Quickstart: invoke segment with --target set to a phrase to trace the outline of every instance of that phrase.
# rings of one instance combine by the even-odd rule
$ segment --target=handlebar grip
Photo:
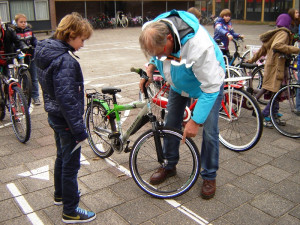
[[[135,72],[139,74],[141,78],[142,78],[146,79],[146,81],[150,78],[148,77],[146,72],[142,69],[141,68],[137,68],[131,67],[130,71],[133,72]],[[147,82],[144,82],[143,87],[143,92],[145,96],[146,99],[149,98],[146,86],[145,87],[146,83]]]

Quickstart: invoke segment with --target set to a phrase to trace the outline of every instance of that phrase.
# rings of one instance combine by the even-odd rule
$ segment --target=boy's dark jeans
[[[55,196],[62,196],[63,204],[63,213],[69,215],[75,214],[75,209],[78,207],[79,199],[77,177],[78,171],[80,168],[80,158],[81,148],[77,149],[76,151],[71,154],[72,151],[76,145],[76,142],[74,137],[71,133],[69,129],[66,125],[57,123],[56,119],[48,115],[48,121],[50,126],[54,131],[54,135],[56,143],[57,151],[57,157],[55,163],[54,174],[54,178]]]

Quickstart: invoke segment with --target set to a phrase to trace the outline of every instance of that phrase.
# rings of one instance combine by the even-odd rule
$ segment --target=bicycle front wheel
[[[28,107],[29,107],[31,103],[32,87],[32,83],[31,76],[28,70],[26,69],[27,70],[22,69],[19,73],[19,75],[18,80],[20,84],[26,99],[27,99],[27,103]]]
[[[300,138],[300,116],[295,113],[295,108],[297,99],[296,94],[300,95],[300,84],[291,84],[280,89],[274,96],[271,101],[270,111],[271,111],[270,115],[273,124],[276,129],[282,134],[288,137],[295,138]],[[297,100],[300,101],[300,99]]]
[[[243,151],[248,150],[252,148],[257,144],[261,137],[263,128],[263,118],[258,104],[256,101],[249,93],[242,89],[226,88],[224,90],[224,94],[222,102],[222,106],[219,112],[219,139],[222,144],[229,149],[235,151]]]
[[[97,155],[101,158],[106,158],[112,155],[114,151],[112,147],[112,141],[109,137],[109,134],[112,134],[112,131],[115,131],[115,125],[114,121],[109,119],[106,115],[106,110],[104,106],[98,102],[94,101],[94,102],[88,105],[86,111],[85,118],[85,122],[87,130],[88,136],[88,141],[90,146],[96,155]]]
[[[27,104],[27,101],[24,95],[22,90],[17,86],[12,87],[13,91],[12,96],[9,97],[13,99],[9,99],[10,105],[10,116],[13,127],[14,132],[17,138],[20,142],[25,143],[29,140],[31,132],[31,125],[29,112]]]
[[[184,144],[181,143],[182,137],[182,132],[171,128],[160,128],[158,131],[162,143],[165,138],[173,138],[180,142],[179,151],[179,160],[176,166],[177,175],[168,178],[161,184],[156,185],[150,184],[150,176],[162,165],[158,162],[154,134],[153,130],[149,130],[140,136],[136,141],[130,154],[130,168],[133,179],[140,188],[147,193],[157,198],[174,198],[188,191],[195,183],[198,177],[200,169],[200,156],[196,145],[189,137]]]
[[[120,21],[122,27],[124,27],[124,28],[128,27],[128,22],[129,24],[127,17],[123,17]]]

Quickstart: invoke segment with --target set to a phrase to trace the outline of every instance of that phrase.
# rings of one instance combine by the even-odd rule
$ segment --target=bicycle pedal
[[[134,146],[129,146],[131,147],[126,147],[124,151],[124,153],[128,153],[132,151],[133,147]]]

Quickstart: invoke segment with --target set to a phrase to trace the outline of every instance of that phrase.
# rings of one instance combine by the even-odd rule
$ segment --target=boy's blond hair
[[[231,11],[228,9],[223,9],[220,13],[220,17],[223,18],[225,16],[230,16],[231,18]]]
[[[27,18],[25,14],[16,14],[15,16],[15,20],[14,18],[15,22],[18,22],[19,19],[24,18],[27,20]]]
[[[78,13],[76,12],[72,12],[74,13],[69,14],[62,18],[54,34],[54,38],[57,39],[67,42],[71,39],[75,39],[77,37],[82,37],[86,39],[90,38],[92,34],[93,30],[91,24]]]

